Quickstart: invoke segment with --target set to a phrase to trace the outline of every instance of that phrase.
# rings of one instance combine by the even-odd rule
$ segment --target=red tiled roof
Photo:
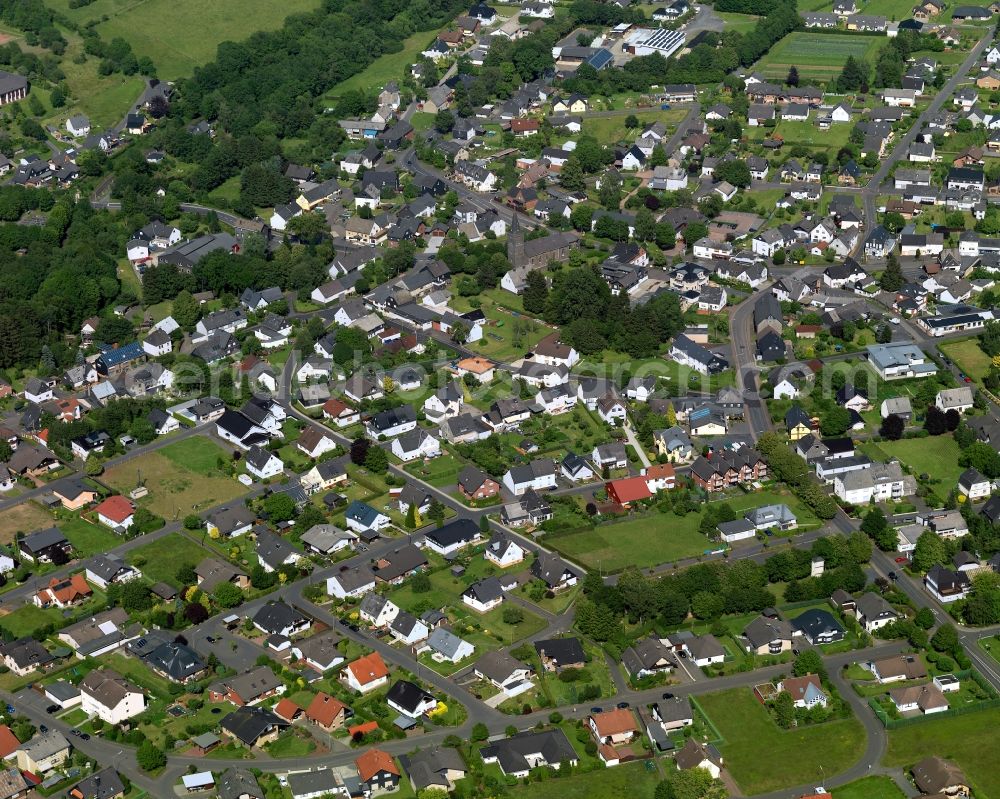
[[[351,737],[358,735],[363,735],[378,729],[378,723],[375,721],[370,721],[355,725],[348,727],[348,732]]]
[[[391,756],[382,750],[374,748],[365,752],[354,760],[360,777],[363,782],[367,782],[379,773],[383,771],[399,776],[400,772]]]
[[[274,713],[280,717],[289,721],[293,720],[297,714],[303,710],[295,703],[287,698],[283,698],[274,706]]]
[[[0,725],[0,758],[4,758],[19,748],[21,744],[7,725]]]
[[[381,678],[388,676],[389,672],[379,653],[375,652],[360,658],[347,665],[359,684],[364,685]]]
[[[132,516],[134,512],[134,508],[130,500],[121,495],[114,495],[107,498],[94,509],[96,513],[105,517],[118,524],[120,524]]]
[[[606,487],[609,495],[614,497],[621,503],[631,502],[649,498],[651,493],[644,479],[640,477],[631,477],[612,481],[609,482]]]
[[[321,692],[313,698],[311,703],[305,712],[306,717],[326,727],[331,726],[335,719],[346,709],[346,705],[339,700],[325,693]]]

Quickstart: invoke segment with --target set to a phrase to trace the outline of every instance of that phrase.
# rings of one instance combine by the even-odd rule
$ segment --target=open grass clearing
[[[861,449],[874,459],[885,460],[890,457],[895,457],[910,467],[917,476],[926,473],[933,479],[939,480],[946,486],[955,485],[963,469],[958,464],[960,450],[951,433],[938,436],[929,436],[925,438],[902,439],[898,441],[866,442]]]
[[[164,582],[177,588],[182,588],[181,584],[176,578],[177,572],[184,566],[194,567],[213,553],[179,533],[171,533],[128,552],[126,560],[140,570],[146,578],[152,582]]]
[[[122,543],[123,539],[108,528],[100,524],[74,515],[57,521],[57,525],[63,532],[72,545],[75,557],[85,557],[107,552]]]
[[[977,796],[1000,797],[1000,769],[997,769],[996,730],[1000,720],[1000,710],[996,708],[964,715],[938,719],[929,719],[919,724],[888,731],[888,748],[883,762],[890,766],[908,768],[927,756],[934,755],[956,762],[963,770]]]
[[[645,126],[661,120],[667,127],[669,136],[688,113],[683,109],[655,110],[645,109],[626,109],[615,115],[595,117],[585,115],[583,123],[583,132],[594,136],[600,143],[610,145],[628,139],[632,139]],[[626,127],[625,120],[633,114],[640,122],[639,128],[631,129]]]
[[[376,59],[363,70],[337,85],[329,93],[329,97],[336,97],[353,90],[369,91],[380,88],[388,81],[402,79],[406,70],[418,59],[419,55],[434,39],[434,31],[422,31],[413,34],[403,41],[402,47],[398,52],[385,54]]]
[[[906,795],[890,777],[884,776],[871,776],[847,784],[841,787],[832,790],[833,799],[905,799]]]
[[[32,604],[28,604],[0,618],[0,626],[7,630],[16,638],[30,636],[39,628],[53,623],[58,624],[63,620],[61,611],[54,607],[43,609]]]
[[[610,768],[600,769],[555,780],[551,779],[519,785],[506,791],[505,795],[513,799],[551,799],[554,795],[564,799],[651,799],[661,776],[655,771],[647,770],[643,762],[633,762]]]
[[[81,24],[91,20],[109,18],[96,26],[105,42],[119,36],[129,42],[137,55],[147,55],[155,62],[159,78],[170,80],[190,74],[193,69],[215,59],[217,45],[224,41],[241,41],[258,31],[279,29],[288,15],[314,10],[320,4],[315,0],[288,0],[278,4],[263,0],[219,0],[213,3],[204,3],[199,0],[102,0],[72,11],[67,0],[49,0],[52,6]]]
[[[105,472],[104,481],[118,491],[127,495],[141,480],[150,493],[138,502],[158,515],[169,521],[227,502],[246,493],[246,488],[234,479],[218,471],[216,464],[218,456],[227,457],[223,449],[204,437],[193,437],[175,442],[159,451],[147,453],[111,468]]]
[[[969,338],[960,340],[950,341],[939,345],[939,349],[945,353],[965,374],[976,380],[982,380],[988,372],[992,364],[991,359],[980,347],[976,338]]]
[[[13,541],[17,532],[28,533],[54,525],[54,521],[52,515],[39,506],[28,500],[0,512],[0,543],[7,544]]]
[[[632,565],[642,568],[699,555],[713,546],[697,529],[700,517],[694,514],[678,517],[671,513],[665,514],[654,512],[648,515],[602,525],[564,535],[547,537],[547,544],[589,569],[597,569],[603,572],[617,571]]]
[[[699,696],[699,703],[725,740],[719,748],[726,761],[726,766],[744,794],[749,795],[777,790],[808,782],[822,783],[823,774],[838,774],[854,763],[863,750],[864,732],[860,723],[854,718],[828,722],[819,725],[792,730],[781,730],[768,713],[757,701],[748,687]]]
[[[754,28],[760,18],[759,16],[729,12],[714,12],[725,21],[725,31],[733,30],[742,33],[746,33]]]

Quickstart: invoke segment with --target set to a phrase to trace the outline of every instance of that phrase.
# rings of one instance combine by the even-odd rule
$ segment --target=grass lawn
[[[835,774],[844,770],[856,761],[863,748],[864,733],[860,723],[853,718],[790,731],[781,730],[766,711],[755,699],[749,688],[739,688],[701,696],[699,703],[725,740],[719,748],[726,761],[726,767],[746,795],[768,792],[807,782],[821,783],[823,774]]]
[[[668,135],[686,115],[686,111],[682,109],[671,109],[666,111],[656,110],[646,110],[626,109],[613,116],[591,117],[584,116],[583,127],[583,132],[592,135],[602,144],[614,144],[636,133],[626,128],[625,121],[628,116],[634,115],[640,120],[640,128],[657,121],[663,121],[668,127]]]
[[[725,21],[725,30],[733,30],[741,33],[745,33],[753,29],[760,17],[752,15],[728,12],[717,12],[715,13]]]
[[[833,799],[905,799],[905,795],[895,782],[890,777],[882,776],[874,776],[861,779],[832,790]]]
[[[57,608],[41,609],[32,604],[24,606],[7,615],[0,617],[0,626],[6,629],[16,638],[32,635],[37,628],[53,623],[59,624],[62,620],[61,611]]]
[[[810,146],[814,147],[821,146],[839,150],[843,146],[847,144],[852,125],[842,124],[833,125],[829,130],[823,131],[812,120],[800,121],[789,120],[779,122],[771,135],[781,136],[788,144]]]
[[[246,493],[245,487],[234,479],[219,472],[216,467],[217,457],[227,455],[218,445],[201,436],[178,441],[158,451],[145,454],[105,471],[104,481],[123,494],[129,494],[141,477],[150,493],[138,502],[168,521],[176,520],[187,514],[229,501]]]
[[[176,575],[182,566],[188,565],[192,568],[212,553],[179,533],[171,533],[157,540],[132,550],[127,554],[126,559],[132,565],[141,560],[145,561],[138,567],[146,578],[152,582],[165,582],[177,588],[183,587],[176,579]]]
[[[691,514],[683,517],[655,513],[621,522],[615,522],[557,537],[549,537],[548,544],[589,569],[599,569],[605,572],[619,570],[631,565],[642,568],[697,555],[713,547],[707,538],[698,532],[699,515]]]
[[[797,31],[790,34],[775,45],[757,64],[756,68],[767,76],[784,78],[792,65],[796,66],[801,76],[825,80],[831,79],[839,74],[846,58],[851,54],[856,58],[870,60],[876,49],[884,43],[882,38],[847,34],[828,34]]]
[[[940,349],[966,374],[974,379],[979,380],[983,379],[991,367],[991,359],[979,346],[976,337],[948,342],[938,345]]]
[[[363,70],[339,84],[329,94],[332,98],[347,92],[358,89],[368,91],[382,86],[389,80],[400,80],[410,65],[417,60],[419,55],[434,38],[434,31],[421,31],[413,34],[403,41],[400,52],[385,54],[376,59]]]
[[[1000,720],[1000,708],[941,719],[934,719],[888,732],[889,742],[884,761],[886,765],[908,768],[926,756],[935,755],[954,761],[964,770],[976,795],[987,797],[1000,797],[1000,771],[997,767],[996,730]]]
[[[56,524],[63,532],[72,545],[76,556],[83,557],[106,552],[121,544],[123,540],[109,529],[97,523],[90,522],[78,516],[74,515],[63,519],[59,519]]]
[[[170,695],[169,690],[170,683],[167,679],[156,674],[136,658],[118,652],[114,652],[97,658],[101,663],[113,669],[133,682],[151,695],[164,699],[169,699]]]
[[[551,799],[554,795],[563,799],[589,799],[593,797],[601,799],[652,799],[657,784],[660,778],[656,771],[648,771],[642,761],[589,772],[575,774],[568,778],[551,779],[523,784],[507,789],[505,795],[511,799]]]
[[[427,482],[436,487],[450,490],[456,488],[458,475],[465,463],[452,454],[443,454],[429,462],[417,461],[404,466],[405,471]]]
[[[544,619],[522,608],[523,620],[517,624],[507,624],[502,617],[506,603],[486,613],[481,614],[473,610],[459,600],[452,607],[450,615],[456,619],[453,629],[454,634],[464,637],[470,627],[480,626],[482,634],[502,644],[509,645],[540,632],[547,626]],[[468,639],[479,647],[482,642],[471,632]]]
[[[513,314],[485,298],[481,309],[491,324],[484,326],[484,336],[478,341],[467,344],[468,348],[486,357],[499,360],[513,360],[521,357],[552,330],[532,318]],[[453,298],[452,306],[460,313],[471,309],[467,302],[461,302],[466,298]]]
[[[242,41],[258,30],[278,29],[288,15],[312,10],[318,6],[317,0],[291,0],[278,4],[262,0],[220,0],[214,3],[204,3],[199,0],[145,0],[137,3],[132,0],[98,0],[79,9],[69,9],[69,0],[51,0],[51,6],[81,25],[91,20],[107,19],[96,26],[104,41],[110,42],[115,36],[128,40],[136,53],[151,56],[161,79],[172,79],[190,74],[193,69],[215,58],[217,44],[223,41]]]
[[[305,733],[293,730],[283,734],[275,741],[266,747],[267,752],[273,757],[300,757],[308,754],[315,749],[316,743]]]
[[[0,543],[6,544],[13,541],[17,532],[28,533],[54,525],[54,520],[52,515],[39,506],[29,501],[26,501],[7,509],[0,513]]]
[[[958,464],[960,450],[952,435],[946,434],[939,436],[864,444],[861,449],[874,459],[885,460],[886,456],[895,457],[910,467],[916,475],[927,473],[931,478],[940,480],[946,485],[955,485],[963,469]]]

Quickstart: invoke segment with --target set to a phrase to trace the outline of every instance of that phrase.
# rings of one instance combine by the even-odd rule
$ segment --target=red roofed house
[[[34,604],[39,607],[44,608],[52,606],[62,608],[81,603],[92,595],[92,590],[81,573],[77,573],[68,578],[53,577],[46,588],[41,589],[33,598]]]
[[[375,652],[350,663],[341,673],[341,678],[349,687],[358,692],[364,694],[388,684],[389,671],[379,653]]]
[[[400,780],[400,772],[391,755],[374,747],[356,758],[355,762],[362,784],[371,792],[382,792],[395,790]]]
[[[639,731],[635,718],[631,710],[619,708],[606,713],[594,714],[588,717],[588,725],[599,747],[598,754],[607,766],[618,765],[622,756],[615,747],[621,745],[627,744],[632,741]]]
[[[10,729],[7,725],[0,725],[0,760],[15,752],[21,745]]]
[[[95,508],[98,520],[103,524],[114,529],[118,528],[127,529],[132,525],[135,508],[131,501],[122,495],[114,495],[107,498]]]
[[[281,718],[289,722],[293,721],[304,711],[296,703],[287,698],[283,698],[273,707],[273,712]]]
[[[525,137],[535,135],[539,132],[540,124],[537,119],[512,119],[510,125],[511,130],[517,137]]]
[[[325,403],[322,408],[324,418],[333,420],[337,426],[343,428],[360,422],[360,415],[358,411],[337,398],[330,398]]]
[[[607,482],[605,486],[608,496],[612,501],[623,506],[627,506],[631,503],[650,498],[652,494],[644,477],[630,477]]]
[[[305,712],[306,717],[328,732],[339,729],[343,726],[346,716],[347,706],[337,699],[321,691],[314,698]]]
[[[654,464],[648,467],[643,470],[643,477],[649,490],[654,493],[663,490],[673,489],[676,484],[676,472],[674,466],[668,463],[662,464]]]

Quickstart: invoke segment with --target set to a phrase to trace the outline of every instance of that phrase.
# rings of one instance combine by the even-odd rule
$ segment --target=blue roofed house
[[[390,517],[374,508],[366,503],[356,500],[351,502],[346,511],[345,518],[347,526],[351,529],[361,533],[377,532],[389,525],[391,521]]]
[[[116,346],[105,348],[98,357],[95,363],[95,367],[101,376],[115,375],[121,372],[136,360],[145,360],[146,354],[142,345],[138,340],[122,346]]]

